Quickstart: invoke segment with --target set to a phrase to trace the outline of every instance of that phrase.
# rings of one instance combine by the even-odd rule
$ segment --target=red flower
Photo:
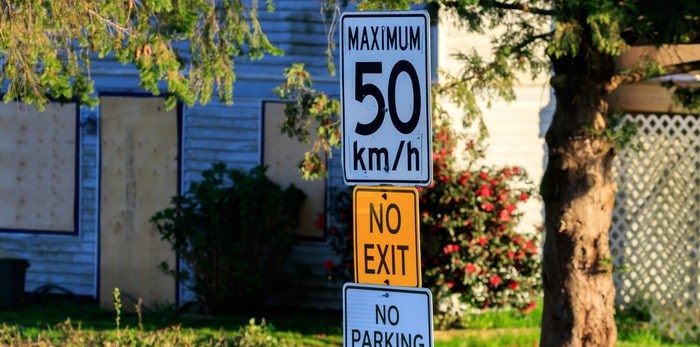
[[[511,204],[507,204],[505,207],[506,211],[507,210],[509,214],[513,212],[515,209],[515,205]]]
[[[479,175],[482,179],[487,180],[488,180],[489,176],[488,178],[488,173],[483,171],[481,171]]]
[[[524,314],[528,314],[533,310],[537,307],[535,306],[537,306],[535,301],[531,301],[528,306],[523,311]]]
[[[525,249],[528,250],[532,248],[533,246],[533,244],[532,240],[528,240],[525,245]]]
[[[510,289],[515,290],[519,287],[518,283],[514,281],[510,281],[508,285]]]
[[[460,247],[456,244],[447,244],[443,249],[443,250],[445,254],[449,254],[454,252],[458,252]]]
[[[486,198],[490,197],[492,193],[491,188],[487,185],[483,185],[476,191],[476,195],[478,196],[480,195]]]
[[[518,236],[517,236],[512,239],[512,240],[515,244],[519,245],[523,243],[523,241],[522,237]]]
[[[510,221],[509,220],[510,212],[506,209],[499,211],[499,221],[506,222]]]
[[[449,288],[453,288],[454,286],[454,282],[450,281],[451,282],[447,282],[448,289]]]
[[[501,202],[505,202],[507,198],[507,196],[503,190],[502,189],[499,193],[498,200]]]
[[[485,237],[481,237],[478,241],[478,242],[482,247],[486,245],[487,241]]]
[[[515,254],[513,251],[509,250],[507,252],[507,257],[512,260],[513,258],[514,260]]]
[[[516,166],[515,167],[514,166],[512,170],[513,174],[514,174],[518,175],[520,172],[520,168]]]
[[[519,260],[523,259],[525,257],[525,253],[522,251],[521,251],[516,254],[516,258]]]
[[[466,265],[465,269],[468,275],[469,274],[473,274],[476,269],[474,265],[470,263]]]
[[[482,209],[488,212],[489,212],[493,211],[494,207],[495,206],[491,203],[485,203],[487,204],[482,204]]]
[[[492,179],[490,182],[491,185],[494,186],[499,186],[497,185],[501,182],[497,179]]]
[[[460,185],[466,185],[468,181],[468,180],[471,176],[472,175],[468,172],[466,172],[462,174],[459,180]]]
[[[519,200],[523,202],[526,202],[528,199],[528,194],[525,192],[521,192],[520,197],[519,195]]]
[[[501,284],[502,280],[501,279],[498,275],[493,275],[489,280],[490,284],[495,287]]]
[[[510,168],[507,167],[502,170],[504,176],[506,177],[510,177],[512,173]]]
[[[323,265],[324,269],[328,270],[329,271],[333,269],[334,265],[334,261],[330,259],[328,259],[324,261]]]

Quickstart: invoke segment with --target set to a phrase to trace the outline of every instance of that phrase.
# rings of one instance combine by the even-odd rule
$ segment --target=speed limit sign
[[[345,183],[351,185],[359,184],[370,185],[386,184],[397,185],[430,185],[432,178],[432,156],[430,98],[430,60],[429,17],[426,11],[407,11],[403,12],[368,12],[346,13],[341,16],[341,98],[343,145],[343,167]]]

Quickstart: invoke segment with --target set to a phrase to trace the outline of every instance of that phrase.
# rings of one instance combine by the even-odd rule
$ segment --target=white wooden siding
[[[183,114],[183,190],[192,182],[199,179],[202,171],[210,168],[213,162],[222,161],[235,168],[246,170],[261,163],[262,151],[262,118],[264,101],[279,101],[278,97],[272,92],[273,88],[284,82],[283,71],[294,63],[303,63],[314,79],[314,87],[334,97],[340,95],[338,78],[329,76],[325,61],[326,40],[325,30],[321,21],[318,1],[275,1],[275,12],[271,14],[260,12],[260,18],[263,29],[273,44],[285,50],[285,55],[276,57],[268,56],[256,61],[236,60],[235,70],[237,78],[234,88],[234,103],[231,107],[214,100],[205,106],[186,108]],[[287,295],[275,298],[278,304],[287,305],[291,304],[321,307],[340,307],[340,288],[327,282],[323,270],[323,261],[334,255],[327,244],[320,240],[300,243],[294,248],[288,263],[288,271],[310,270],[299,275],[302,280],[289,284]],[[185,284],[180,287],[180,301],[184,302],[194,297]],[[292,297],[290,293],[305,295]]]
[[[554,109],[554,99],[548,81],[548,75],[544,74],[533,81],[527,74],[518,75],[519,82],[515,88],[516,100],[510,103],[499,101],[492,103],[491,108],[486,108],[485,100],[481,102],[485,122],[490,135],[487,141],[488,146],[484,163],[499,166],[517,166],[525,168],[535,185],[539,185],[544,169],[545,148],[544,134],[550,122]],[[441,17],[438,30],[438,69],[455,73],[462,67],[454,57],[454,53],[461,52],[468,53],[472,48],[477,50],[480,54],[488,56],[491,48],[491,38],[497,31],[488,35],[468,34],[447,17]],[[541,225],[543,220],[543,208],[540,200],[531,199],[524,207],[525,216],[521,222],[521,231],[532,230],[532,225]],[[455,119],[454,124],[461,124],[461,119]]]

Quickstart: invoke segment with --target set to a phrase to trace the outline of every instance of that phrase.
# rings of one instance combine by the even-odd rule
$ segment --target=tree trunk
[[[609,233],[616,186],[612,179],[612,163],[615,153],[612,139],[605,134],[607,106],[601,83],[589,78],[573,78],[560,74],[553,77],[552,82],[557,98],[557,105],[552,123],[546,135],[546,140],[549,150],[547,167],[543,178],[541,191],[545,206],[545,224],[546,230],[543,255],[544,308],[541,335],[541,346],[614,346],[617,335],[614,317],[614,300],[615,290],[613,285],[611,256],[609,246]]]

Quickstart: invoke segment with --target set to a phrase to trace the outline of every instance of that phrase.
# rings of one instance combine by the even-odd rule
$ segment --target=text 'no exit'
[[[354,188],[354,222],[355,276],[356,282],[363,283],[421,287],[420,255],[418,230],[418,193],[415,188],[383,187],[359,187]]]

